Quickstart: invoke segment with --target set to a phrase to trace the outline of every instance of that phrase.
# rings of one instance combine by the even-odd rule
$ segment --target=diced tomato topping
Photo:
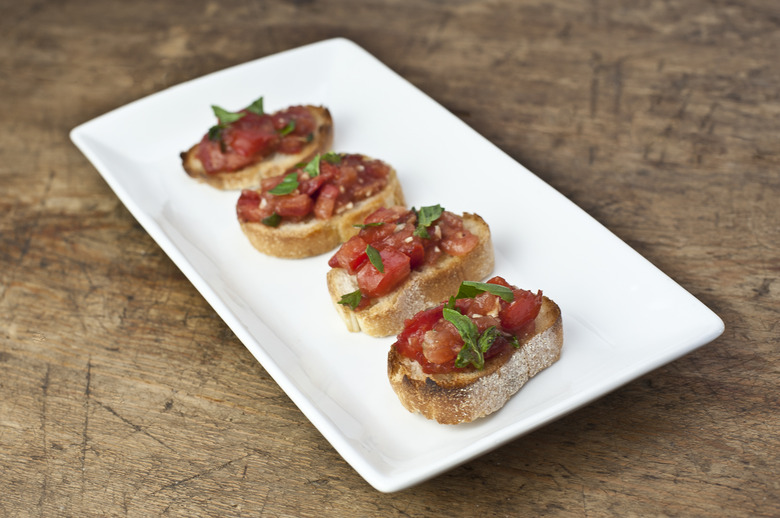
[[[368,261],[357,273],[357,280],[358,286],[364,296],[373,298],[383,296],[390,292],[408,276],[410,272],[410,260],[408,256],[392,248],[386,248],[379,251],[383,266],[383,271],[381,272],[372,264]]]
[[[445,253],[452,255],[463,255],[473,250],[479,244],[479,239],[464,227],[462,218],[446,211],[427,227],[425,232],[418,232],[417,212],[401,206],[379,208],[366,217],[358,235],[361,239],[361,254],[365,244],[369,244],[383,254],[392,252],[406,258],[402,273],[391,270],[385,273],[386,280],[366,261],[354,273],[358,278],[358,282],[364,297],[375,298],[393,290],[385,286],[399,284],[413,271],[434,263]],[[358,252],[352,243],[346,242],[328,264],[336,269],[350,262],[343,257],[351,257]],[[395,280],[395,275],[404,276]],[[354,274],[348,267],[349,274]],[[447,245],[445,250],[445,238]]]
[[[538,316],[542,302],[542,292],[539,291],[535,294],[527,290],[513,289],[514,297],[514,301],[510,303],[498,313],[503,327],[510,331],[515,331],[519,330]]]
[[[473,298],[458,299],[455,304],[456,309],[462,314],[471,318],[480,334],[493,325],[499,330],[499,335],[484,354],[485,361],[512,347],[511,335],[522,341],[525,333],[533,329],[534,322],[539,313],[542,302],[542,292],[534,293],[511,286],[502,277],[495,277],[487,282],[512,288],[514,298],[513,302],[508,302],[495,295],[488,293],[482,293]],[[407,320],[393,347],[400,354],[418,362],[425,373],[444,373],[472,367],[455,367],[455,360],[463,345],[463,339],[455,327],[443,317],[444,303],[434,308],[419,312],[412,318]]]
[[[248,112],[244,112],[244,116],[224,129],[222,133],[222,139],[227,149],[245,157],[262,157],[272,153],[278,145],[280,138],[268,116],[263,116]]]
[[[439,227],[442,235],[441,244],[441,248],[450,255],[457,256],[463,256],[469,253],[479,244],[479,238],[464,228],[462,219],[451,213],[445,211],[440,218]]]
[[[351,205],[364,199],[361,195],[361,191],[347,188],[343,184],[344,173],[350,177],[357,172],[358,178],[356,185],[372,184],[375,191],[383,189],[388,183],[390,168],[383,162],[355,154],[340,154],[333,164],[321,156],[319,173],[312,176],[304,170],[305,163],[280,175],[261,180],[260,188],[256,191],[255,205],[260,207],[259,211],[247,210],[248,200],[239,201],[247,206],[240,208],[242,221],[257,222],[274,213],[289,220],[298,221],[311,217],[324,220],[342,212]],[[286,176],[293,172],[296,172],[297,186],[287,194],[272,194],[271,191],[285,180]],[[372,175],[366,176],[361,171],[373,171]]]
[[[344,243],[330,260],[328,264],[332,267],[337,268],[343,268],[351,275],[356,274],[358,270],[368,258],[366,253],[367,243],[360,236],[356,235],[351,238]]]
[[[260,202],[260,195],[256,191],[245,189],[241,193],[236,206],[238,221],[249,221],[262,219],[259,208]]]
[[[276,213],[283,217],[294,218],[303,218],[311,212],[313,203],[311,197],[305,194],[293,194],[289,195],[281,196],[276,200],[275,208]]]
[[[495,276],[487,281],[486,282],[488,283],[495,284],[509,288],[511,288],[511,286],[503,277],[499,276]]]
[[[266,114],[261,115],[245,110],[241,110],[242,117],[220,128],[217,136],[212,138],[207,134],[202,138],[196,154],[208,174],[212,174],[236,171],[259,161],[275,152],[290,154],[297,153],[313,138],[317,123],[312,113],[305,106],[294,106],[270,115]]]
[[[422,352],[427,361],[437,364],[444,364],[449,362],[455,360],[463,345],[463,340],[455,326],[445,319],[440,319],[431,330],[426,332],[423,336],[421,346]]]
[[[337,198],[339,195],[339,188],[333,184],[327,184],[322,187],[313,208],[313,212],[316,218],[321,219],[328,219],[333,215],[335,208]]]
[[[394,206],[392,207],[383,207],[378,209],[366,217],[364,221],[365,224],[384,223],[394,223],[400,219],[404,215],[409,211],[401,206]]]
[[[422,336],[434,326],[442,317],[442,305],[436,307],[421,311],[411,318],[406,320],[403,331],[398,335],[397,341],[394,346],[398,349],[399,353],[410,358],[417,359],[418,354],[422,357],[422,352],[420,347],[414,347],[421,343]]]

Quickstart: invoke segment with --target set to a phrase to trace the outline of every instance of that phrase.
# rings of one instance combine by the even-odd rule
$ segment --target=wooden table
[[[3,101],[0,174],[0,515],[5,516],[747,516],[780,515],[778,384],[780,314],[780,4],[775,0],[659,2],[512,0],[411,1],[165,2],[143,0],[113,4],[97,1],[6,3],[0,9],[0,97]],[[373,490],[326,442],[134,219],[67,136],[72,127],[115,108],[188,79],[300,45],[340,35],[357,42],[585,210],[724,318],[726,332],[712,343],[629,384],[577,412],[419,486],[390,495]]]

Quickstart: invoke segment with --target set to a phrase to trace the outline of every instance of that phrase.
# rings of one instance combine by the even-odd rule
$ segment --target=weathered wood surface
[[[776,516],[780,513],[778,383],[780,304],[780,4],[775,0],[695,1],[436,1],[144,2],[5,2],[0,9],[0,97],[3,101],[0,177],[0,516],[522,516]],[[727,324],[723,337],[558,421],[433,480],[396,494],[380,494],[363,481],[316,431],[134,219],[67,137],[70,128],[114,108],[190,78],[334,35],[356,41],[590,213],[719,314]]]

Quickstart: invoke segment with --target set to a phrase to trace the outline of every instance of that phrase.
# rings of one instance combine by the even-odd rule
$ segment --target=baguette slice
[[[469,422],[497,411],[532,377],[557,361],[560,357],[563,341],[563,329],[560,308],[549,298],[543,297],[541,309],[535,321],[535,332],[523,342],[520,348],[510,348],[503,353],[487,360],[484,369],[447,373],[427,374],[423,372],[419,363],[400,354],[392,347],[388,355],[388,375],[390,383],[405,408],[443,424],[456,424]]]
[[[276,152],[258,162],[245,167],[236,171],[215,173],[207,173],[201,161],[197,156],[198,143],[191,147],[188,151],[181,153],[182,165],[189,176],[221,190],[235,190],[259,185],[261,179],[281,174],[300,163],[309,161],[317,154],[330,150],[333,140],[333,121],[328,108],[308,105],[304,107],[315,117],[316,125],[312,140],[297,153],[291,154]]]
[[[240,222],[241,229],[255,248],[265,254],[283,258],[303,258],[321,254],[331,250],[357,233],[359,229],[352,225],[363,223],[365,217],[381,207],[405,204],[404,195],[395,170],[391,166],[387,184],[382,190],[370,197],[355,203],[353,207],[326,220],[317,219],[313,217],[303,222],[283,222],[277,227],[271,227],[259,222]]]
[[[421,310],[437,303],[456,291],[463,280],[476,280],[484,278],[492,272],[494,264],[493,247],[489,227],[481,217],[475,214],[463,213],[464,227],[479,238],[479,242],[475,249],[465,256],[460,257],[445,255],[435,264],[411,272],[410,276],[393,292],[378,299],[368,308],[357,312],[338,302],[342,295],[353,292],[358,289],[356,277],[348,274],[343,268],[332,268],[327,275],[327,284],[331,298],[337,311],[351,332],[363,332],[371,336],[380,337],[396,334],[402,330],[405,321]]]

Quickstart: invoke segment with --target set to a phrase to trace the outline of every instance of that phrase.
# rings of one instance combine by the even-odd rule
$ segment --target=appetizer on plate
[[[497,411],[532,377],[559,359],[563,343],[562,317],[559,307],[540,292],[534,293],[510,285],[502,277],[495,277],[486,282],[463,282],[457,295],[446,302],[420,312],[407,322],[388,353],[388,375],[391,385],[405,408],[443,424],[455,424],[469,422]]]
[[[492,271],[494,263],[493,249],[489,227],[479,215],[467,213],[459,216],[436,205],[414,210],[399,206],[379,209],[365,219],[358,234],[346,241],[330,259],[327,280],[329,292],[336,308],[349,330],[353,332],[362,331],[373,336],[387,336],[398,333],[406,320],[422,309],[436,303],[456,290],[462,280],[482,279]]]
[[[264,113],[262,97],[238,112],[230,112],[217,106],[211,106],[218,122],[209,129],[199,142],[181,154],[183,168],[192,177],[219,189],[231,190],[257,186],[262,178],[280,174],[299,163],[309,161],[318,153],[323,153],[331,148],[333,137],[333,122],[328,108],[313,106],[293,106],[270,114]]]
[[[330,251],[359,232],[355,225],[362,223],[365,217],[380,208],[404,203],[403,192],[394,169],[385,162],[362,155],[328,152],[296,167],[284,174],[263,179],[259,189],[244,189],[238,199],[236,209],[241,228],[255,248],[268,255],[287,258],[303,258]]]

